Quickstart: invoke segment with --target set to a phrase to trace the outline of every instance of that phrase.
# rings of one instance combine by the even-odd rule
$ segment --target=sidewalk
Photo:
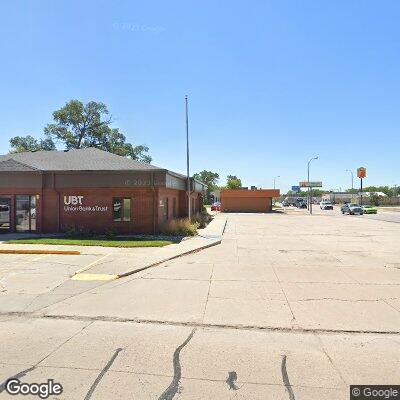
[[[159,248],[149,248],[143,249],[141,256],[134,259],[131,258],[129,263],[121,265],[117,262],[106,263],[101,265],[96,265],[89,269],[86,273],[106,274],[117,275],[118,278],[129,275],[179,257],[220,244],[222,240],[222,236],[226,225],[226,217],[218,214],[206,228],[199,230],[198,236],[186,239],[178,243]]]
[[[391,212],[400,212],[400,206],[377,206],[378,210],[381,211],[386,212],[384,211]]]
[[[198,236],[186,238],[180,242],[163,247],[131,248],[117,248],[94,246],[39,245],[29,244],[8,244],[0,243],[0,250],[27,250],[36,249],[54,251],[54,250],[73,251],[78,251],[83,255],[89,255],[96,256],[95,260],[79,269],[75,270],[72,276],[74,280],[110,280],[126,276],[157,265],[181,256],[220,244],[225,227],[226,221],[226,217],[218,213],[205,229],[200,229]]]

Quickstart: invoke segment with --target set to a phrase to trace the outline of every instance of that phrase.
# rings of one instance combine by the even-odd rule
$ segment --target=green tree
[[[240,179],[235,176],[231,175],[228,175],[227,178],[227,183],[226,187],[229,189],[238,189],[242,187],[242,183]]]
[[[44,129],[46,139],[39,142],[39,144],[48,145],[51,150],[55,149],[55,143],[60,143],[67,149],[78,149],[88,147],[94,147],[120,155],[144,162],[151,162],[151,158],[147,153],[149,149],[144,145],[134,146],[130,143],[126,142],[126,136],[116,128],[111,128],[112,119],[106,105],[100,102],[91,101],[86,104],[78,100],[71,100],[63,107],[53,113],[54,123],[48,124]],[[23,138],[19,137],[19,140],[24,139],[27,146],[15,146],[19,143],[17,138],[11,138],[10,143],[13,151],[30,151],[37,150],[37,143],[33,142],[27,137]]]
[[[206,203],[209,204],[213,201],[213,199],[211,195],[211,192],[218,189],[217,183],[218,183],[219,178],[219,174],[215,172],[204,170],[200,172],[193,175],[194,178],[206,184],[207,185],[206,196]]]
[[[53,140],[51,138],[41,139],[36,139],[30,135],[24,136],[26,137],[18,136],[14,137],[10,139],[11,151],[13,153],[32,151],[49,150],[55,150],[56,147]]]

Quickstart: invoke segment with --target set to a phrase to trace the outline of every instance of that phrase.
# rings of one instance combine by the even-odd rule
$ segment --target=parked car
[[[377,214],[377,208],[371,205],[364,205],[363,207],[362,205],[363,213],[366,214]]]
[[[285,207],[289,207],[290,205],[285,199],[282,203],[282,206]]]
[[[363,209],[360,205],[352,203],[345,203],[341,208],[341,210],[342,214],[357,215],[363,215]]]
[[[297,199],[296,206],[301,209],[306,208],[307,208],[307,203],[301,198],[299,199]]]
[[[220,211],[221,209],[221,203],[219,202],[214,202],[211,206],[211,211]]]
[[[330,201],[326,200],[323,200],[320,202],[320,206],[321,210],[333,210],[333,205]]]

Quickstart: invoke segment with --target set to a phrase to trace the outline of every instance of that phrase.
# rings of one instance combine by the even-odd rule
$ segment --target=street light
[[[307,176],[308,188],[309,194],[308,199],[308,203],[310,214],[312,214],[311,194],[311,191],[309,186],[310,178],[310,165],[311,161],[319,159],[318,158],[318,156],[316,156],[312,158],[308,161]]]
[[[276,179],[281,177],[279,176],[275,176],[274,178],[274,182],[273,187],[275,190],[276,183]]]
[[[350,172],[351,174],[351,183],[352,181],[351,189],[352,187],[351,199],[353,202],[353,195],[354,183],[354,179],[353,172],[351,170],[347,169],[346,168],[346,172]]]
[[[352,183],[351,188],[354,189],[354,179],[353,172],[351,170],[347,169],[346,168],[346,172],[350,172],[351,173]]]

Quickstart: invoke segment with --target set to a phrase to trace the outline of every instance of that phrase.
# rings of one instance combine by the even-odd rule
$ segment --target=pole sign
[[[300,192],[300,186],[292,186],[291,189],[292,191],[297,193]]]
[[[300,182],[299,185],[301,187],[322,187],[322,182],[320,181],[313,181],[307,182],[309,181],[302,181],[304,182]]]
[[[358,178],[362,179],[365,178],[366,178],[366,168],[364,167],[359,167],[357,170],[357,174]]]

